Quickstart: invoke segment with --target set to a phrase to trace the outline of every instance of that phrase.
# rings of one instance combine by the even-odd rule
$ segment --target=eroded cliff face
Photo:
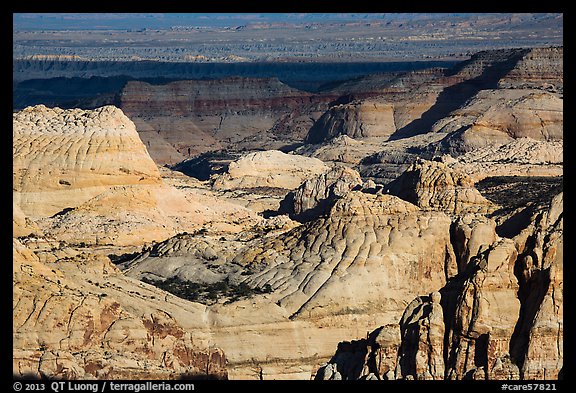
[[[291,88],[274,78],[227,78],[216,80],[201,80],[179,81],[157,85],[136,81],[129,81],[121,92],[120,107],[135,124],[154,161],[159,164],[175,164],[186,158],[200,153],[228,148],[262,148],[267,145],[271,149],[290,144],[302,139],[314,118],[330,98],[320,99],[309,93]]]
[[[385,78],[378,95],[367,98],[358,98],[334,105],[319,118],[310,129],[305,141],[313,144],[330,143],[334,138],[345,135],[358,141],[357,153],[364,152],[363,159],[380,165],[385,172],[378,175],[384,181],[389,181],[404,171],[417,154],[429,158],[447,153],[455,157],[480,148],[508,143],[516,139],[528,137],[535,140],[556,141],[563,139],[563,47],[555,48],[516,49],[479,52],[456,67],[447,70],[437,69],[413,72]],[[323,146],[313,150],[314,157],[346,162],[351,153],[337,155]],[[380,144],[403,141],[379,154],[377,147],[372,151],[380,156],[370,156],[371,147],[377,140]],[[374,170],[367,165],[361,174],[372,177]]]
[[[340,135],[346,135],[354,139],[371,138],[379,138],[387,140],[394,134],[419,118],[437,102],[438,96],[444,88],[457,82],[459,78],[445,78],[443,69],[428,69],[430,70],[416,71],[399,75],[393,78],[381,77],[387,82],[375,92],[376,97],[362,98],[356,99],[350,102],[333,106],[318,119],[310,129],[306,138],[307,143],[317,144],[328,141]]]
[[[517,63],[530,70],[529,50],[481,54],[447,77],[456,87],[459,78],[478,78],[453,93],[473,98],[461,110],[472,124],[483,116],[471,114],[475,108],[502,114],[503,124],[521,112],[523,100],[540,93],[548,104],[537,110],[552,138],[532,139],[543,123],[526,120],[517,135],[454,157],[439,152],[433,161],[414,157],[443,138],[446,131],[400,138],[384,142],[377,136],[355,140],[344,134],[309,152],[315,159],[273,150],[239,154],[220,172],[203,182],[155,165],[133,124],[119,109],[107,107],[92,111],[31,108],[14,114],[14,199],[13,203],[14,367],[19,375],[74,378],[141,378],[179,378],[185,375],[239,379],[482,379],[556,379],[563,366],[563,252],[563,150],[558,116],[547,109],[558,104],[558,93],[530,85],[506,92],[517,97],[508,105],[497,84]],[[379,185],[350,168],[321,161],[322,154],[372,169],[393,161],[396,181]],[[419,82],[410,75],[396,76],[396,87],[408,102],[408,87],[431,85],[436,95],[445,90],[435,71],[421,74]],[[513,194],[520,180],[542,177],[557,185],[546,190],[531,186],[523,200]],[[246,113],[264,113],[275,108],[264,93],[236,106],[253,105]],[[179,92],[177,84],[171,86],[175,106],[186,119],[188,90]],[[195,107],[199,111],[227,111],[231,102],[223,100]],[[482,95],[498,95],[499,105],[486,105]],[[477,90],[488,73],[495,88]],[[480,181],[494,181],[490,193],[480,192]],[[518,175],[513,186],[499,179]],[[451,128],[456,112],[441,123]],[[369,160],[362,160],[362,154],[374,154]]]
[[[319,369],[316,379],[330,379],[336,369],[344,379],[557,379],[563,365],[562,249],[563,243],[563,195],[561,192],[547,204],[533,207],[530,223],[511,238],[502,238],[496,235],[495,226],[485,226],[486,218],[465,217],[452,228],[453,242],[466,252],[457,252],[459,272],[437,291],[416,298],[406,309],[398,324],[381,326],[365,339],[340,345],[330,362]],[[475,237],[483,241],[472,245]],[[479,236],[481,225],[483,234]]]

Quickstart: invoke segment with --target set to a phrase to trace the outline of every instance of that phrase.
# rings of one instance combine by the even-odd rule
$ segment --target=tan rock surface
[[[521,312],[514,338],[510,351],[519,362],[522,379],[554,379],[558,378],[563,366],[563,192],[554,198],[547,208],[535,212],[531,224],[514,239],[520,251],[519,259],[521,258],[519,283],[520,287],[519,294],[521,305]]]
[[[423,212],[414,205],[389,195],[374,195],[353,190],[335,203],[328,216],[260,244],[256,244],[233,259],[251,273],[246,281],[249,285],[260,287],[268,284],[280,298],[277,303],[288,312],[292,319],[315,319],[330,315],[347,314],[351,312],[350,305],[354,304],[354,313],[381,311],[398,312],[402,302],[398,302],[413,291],[411,280],[423,281],[427,287],[429,283],[440,283],[446,280],[445,267],[455,262],[449,243],[448,228],[451,222],[445,214],[437,212]]]
[[[459,78],[445,78],[444,70],[435,68],[403,73],[392,78],[385,76],[381,77],[385,82],[378,93],[377,97],[371,97],[333,106],[318,119],[310,129],[306,138],[307,143],[317,143],[326,142],[343,134],[355,139],[375,137],[387,140],[395,133],[421,117],[434,106],[442,89],[459,81]]]
[[[448,379],[553,380],[558,378],[563,366],[563,302],[562,295],[563,193],[550,202],[533,208],[531,218],[512,239],[497,237],[494,225],[490,231],[489,219],[465,215],[459,226],[472,229],[460,236],[454,236],[453,241],[474,255],[469,259],[467,253],[456,253],[460,268],[458,274],[437,292],[416,298],[406,309],[399,326],[385,325],[369,334],[366,340],[353,342],[355,353],[363,353],[362,357],[351,357],[343,344],[339,346],[328,366],[342,371],[342,379],[365,379],[372,374],[374,379]],[[375,340],[382,333],[393,339],[380,341]],[[317,372],[324,377],[326,365]],[[476,237],[476,247],[470,243]]]
[[[327,172],[321,174],[313,178],[306,180],[292,193],[287,196],[290,212],[296,216],[309,219],[327,212],[336,199],[344,196],[350,191],[363,185],[363,181],[357,171],[343,166],[335,166]]]
[[[249,211],[232,203],[216,203],[215,197],[190,188],[178,189],[164,183],[159,171],[140,140],[133,123],[118,109],[110,106],[91,111],[51,109],[41,106],[28,108],[14,114],[14,204],[27,216],[35,220],[40,229],[59,239],[74,243],[132,245],[163,240],[180,232],[195,231],[205,224],[226,231],[237,231],[243,227],[243,220],[253,224],[259,220]],[[237,221],[238,225],[230,225],[230,221]]]
[[[475,183],[487,177],[494,176],[563,176],[563,141],[538,141],[528,138],[520,138],[501,145],[490,146],[473,150],[461,156],[456,160],[447,160],[448,166],[464,173],[472,179]]]
[[[440,120],[432,126],[431,132],[453,133],[440,143],[443,150],[456,155],[472,151],[480,148],[507,143],[514,139],[528,137],[535,140],[552,141],[563,140],[563,99],[557,94],[535,89],[498,89],[496,90],[482,90],[464,106],[452,112],[446,117]]]
[[[182,310],[183,302],[175,297],[167,298],[165,293],[155,288],[125,277],[104,257],[92,257],[71,251],[70,257],[51,263],[42,262],[32,249],[14,239],[13,246],[13,367],[15,376],[83,379],[168,379],[194,375],[226,377],[226,358],[221,350],[207,347],[203,336],[182,328],[173,317],[178,314],[201,315],[203,306],[189,304]]]
[[[362,190],[343,192],[324,216],[300,225],[282,216],[263,220],[241,206],[260,205],[260,212],[268,202],[249,196],[256,189],[285,193],[310,179],[306,201],[318,201],[342,176],[327,179],[328,166],[319,161],[278,152],[259,152],[236,161],[228,173],[214,179],[215,187],[155,168],[130,124],[113,108],[90,111],[65,111],[34,107],[14,114],[14,242],[13,365],[19,375],[73,378],[176,378],[186,374],[227,376],[237,379],[308,379],[324,363],[318,379],[518,379],[556,379],[563,365],[562,194],[546,206],[530,205],[499,216],[486,216],[493,208],[473,187],[485,175],[562,173],[562,142],[518,139],[500,145],[503,133],[489,121],[510,125],[510,117],[487,116],[482,125],[498,143],[443,162],[417,162],[404,180],[403,193],[414,196],[414,204],[392,195],[378,193],[374,183]],[[478,56],[411,107],[395,107],[395,126],[406,125],[432,107],[444,87],[457,83],[466,74],[474,78],[489,70],[494,84],[502,78],[499,67],[525,70],[505,82],[518,89],[523,73],[533,73],[529,88],[548,92],[540,97],[523,95],[511,107],[514,114],[543,109],[536,106],[546,101],[554,108],[558,79],[550,90],[537,86],[542,73],[528,60],[529,50],[519,50],[496,59]],[[197,283],[247,284],[249,295],[236,299],[224,296],[207,305],[183,300],[133,278],[146,277],[177,277]],[[444,132],[432,135],[423,134],[390,141],[380,153],[400,168],[414,154],[410,149],[444,136]],[[410,104],[412,82],[423,87],[438,76],[436,71],[420,80],[402,76],[386,87],[409,92],[394,98]],[[340,137],[351,159],[359,158],[367,146]],[[106,256],[124,251],[134,252],[119,271]],[[366,108],[362,119],[376,127],[376,115]],[[117,168],[109,153],[127,165]],[[551,115],[541,127],[559,122]],[[485,101],[477,108],[500,108]],[[149,173],[137,173],[141,165],[150,169]],[[521,124],[534,126],[533,117]],[[358,121],[353,131],[363,132]]]
[[[295,150],[295,153],[306,156],[317,158],[325,162],[337,162],[349,164],[359,164],[363,158],[382,150],[384,147],[380,138],[365,138],[361,140],[355,140],[346,135],[341,135],[332,139],[327,143],[315,145],[305,145]]]
[[[315,158],[304,157],[296,155],[286,154],[276,150],[250,153],[231,163],[227,173],[217,178],[214,183],[214,188],[220,190],[228,190],[238,188],[248,188],[269,187],[289,190],[297,188],[302,182],[311,176],[315,176],[328,170],[328,167],[321,161]]]
[[[399,177],[386,187],[389,192],[417,205],[423,209],[441,210],[454,214],[458,214],[466,212],[491,212],[497,207],[481,195],[474,187],[473,181],[465,174],[457,170],[452,169],[443,163],[419,159],[413,164]]]
[[[311,130],[308,138],[311,143],[316,143],[329,140],[340,135],[346,135],[352,138],[356,139],[368,137],[388,137],[393,134],[396,130],[394,118],[394,107],[391,103],[374,101],[368,99],[360,102],[355,102],[336,106],[329,109],[318,121],[315,127],[321,130],[322,134],[314,132],[316,130]]]
[[[102,107],[93,111],[52,109],[40,105],[28,108],[13,114],[13,182],[15,190],[14,199],[24,213],[32,217],[49,216],[59,212],[65,208],[77,206],[113,186],[120,185],[151,185],[160,183],[160,176],[155,164],[149,157],[144,146],[140,140],[133,124],[120,110],[111,106]]]
[[[17,204],[13,202],[13,225],[12,229],[13,237],[18,237],[27,236],[33,234],[38,235],[42,233],[34,221],[29,218],[25,215]]]
[[[351,335],[360,339],[366,333],[362,326],[372,326],[382,320],[392,323],[400,318],[407,303],[402,299],[413,298],[422,285],[430,288],[444,285],[447,271],[456,271],[456,261],[450,246],[450,219],[442,212],[422,212],[418,207],[389,195],[375,195],[353,190],[339,199],[326,217],[278,234],[241,240],[204,241],[187,236],[165,242],[155,251],[127,269],[125,274],[138,276],[147,271],[188,278],[197,282],[200,276],[206,282],[227,278],[232,283],[243,282],[253,288],[271,287],[272,291],[229,303],[224,298],[209,307],[210,333],[215,343],[224,350],[229,361],[230,378],[259,378],[260,369],[265,379],[286,378],[309,378],[315,364],[328,360],[335,345]]]

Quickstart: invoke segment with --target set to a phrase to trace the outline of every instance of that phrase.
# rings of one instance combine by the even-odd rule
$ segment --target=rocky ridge
[[[387,183],[402,173],[418,155],[430,159],[446,154],[456,157],[478,149],[503,145],[522,138],[551,142],[563,140],[563,74],[560,70],[563,59],[563,47],[548,48],[514,49],[479,52],[453,68],[416,71],[397,75],[384,80],[377,95],[366,98],[351,99],[331,106],[310,128],[306,141],[315,145],[299,148],[301,153],[327,160],[354,163],[363,176],[372,178],[380,183]],[[344,135],[357,141],[336,147],[332,140]]]
[[[75,378],[122,378],[148,367],[156,378],[208,375],[238,379],[254,378],[385,379],[556,379],[563,370],[562,252],[563,236],[563,196],[554,188],[525,205],[508,208],[485,198],[476,188],[477,182],[507,175],[562,177],[562,142],[558,140],[508,139],[453,157],[436,150],[436,160],[413,160],[427,144],[441,141],[446,132],[407,135],[387,142],[372,136],[370,142],[340,136],[330,155],[340,148],[374,148],[377,155],[361,161],[364,173],[392,160],[402,174],[389,184],[375,184],[351,169],[277,151],[246,153],[209,181],[198,181],[154,165],[132,124],[113,108],[90,111],[65,111],[40,107],[26,110],[41,115],[14,114],[15,197],[13,201],[15,325],[14,364],[21,374]],[[500,52],[501,57],[483,53],[453,74],[476,78],[486,73],[479,59],[493,59],[486,63],[515,68],[531,52]],[[138,161],[127,160],[123,170],[108,162],[92,177],[84,172],[82,161],[98,162],[109,153],[121,156],[128,150]],[[301,224],[281,214],[279,201],[292,189],[287,199],[293,212],[314,212]],[[173,285],[182,299],[138,280]],[[154,168],[147,176],[130,177],[139,166]],[[106,119],[111,113],[114,120],[104,120],[105,127],[92,126],[86,118]],[[274,203],[256,201],[255,189],[264,197],[273,195]],[[107,143],[107,134],[114,142],[116,133],[122,134],[121,142]],[[55,182],[62,188],[56,197],[51,190]],[[491,95],[487,89],[469,96]],[[42,123],[44,113],[55,120]],[[61,135],[74,135],[74,144]],[[527,130],[539,125],[526,121]],[[501,81],[500,71],[490,81]],[[109,317],[109,306],[119,312]],[[44,155],[40,146],[51,145]]]

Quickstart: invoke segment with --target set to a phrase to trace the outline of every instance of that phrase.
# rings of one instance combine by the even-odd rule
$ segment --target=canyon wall
[[[563,370],[563,132],[561,79],[544,69],[558,63],[560,48],[482,52],[456,69],[398,74],[381,84],[367,81],[380,96],[358,98],[304,93],[271,79],[231,79],[220,81],[189,81],[160,85],[130,81],[122,98],[134,121],[112,105],[92,110],[32,107],[13,113],[13,362],[15,375],[52,378],[140,378],[146,369],[147,378],[316,379],[557,379]],[[227,146],[238,149],[221,169],[201,181],[158,165],[203,151]],[[289,154],[273,149],[255,152],[241,150],[305,140],[306,135],[318,141]],[[387,169],[390,181],[373,182],[366,173],[377,174]]]
[[[223,149],[233,146],[237,149],[243,148],[264,148],[268,145],[279,147],[290,144],[302,139],[310,124],[310,117],[320,110],[322,101],[317,99],[311,94],[291,88],[276,79],[240,78],[228,78],[219,80],[178,81],[160,85],[154,85],[143,82],[128,82],[122,91],[120,98],[120,107],[134,122],[153,159],[160,164],[174,164],[199,153]]]

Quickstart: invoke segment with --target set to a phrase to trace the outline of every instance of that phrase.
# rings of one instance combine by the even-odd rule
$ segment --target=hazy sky
[[[13,28],[17,30],[26,29],[84,29],[88,28],[97,29],[166,28],[173,26],[223,27],[228,26],[238,26],[250,23],[271,22],[310,23],[314,22],[374,20],[391,20],[401,18],[431,18],[441,15],[452,15],[456,17],[464,14],[396,13],[129,13],[14,13],[13,18]]]

